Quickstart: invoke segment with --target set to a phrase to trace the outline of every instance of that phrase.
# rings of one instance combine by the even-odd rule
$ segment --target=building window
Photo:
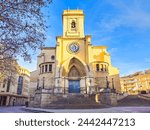
[[[54,54],[52,57],[51,55],[51,60],[54,60],[55,58]]]
[[[48,66],[46,64],[45,67],[45,72],[47,72],[48,68],[47,70]]]
[[[104,71],[104,67],[102,63],[101,66],[101,71]]]
[[[43,65],[40,65],[40,74],[51,72],[52,72],[52,64],[48,63],[47,63]]]
[[[96,64],[96,71],[99,71],[99,64]]]
[[[44,73],[44,64],[42,67],[42,73]]]
[[[6,80],[7,79],[4,79],[3,84],[3,88],[5,88]]]
[[[75,21],[72,21],[71,25],[71,29],[75,29],[76,28],[76,24]]]
[[[22,94],[23,84],[23,78],[24,77],[20,76],[19,75],[18,82],[17,94],[20,95]]]
[[[12,78],[8,77],[7,86],[7,90],[5,91],[9,92],[10,88],[11,79]]]
[[[52,64],[49,64],[49,72],[52,72]]]
[[[40,65],[40,75],[42,73],[42,69]]]
[[[105,64],[105,71],[107,71],[107,66]]]

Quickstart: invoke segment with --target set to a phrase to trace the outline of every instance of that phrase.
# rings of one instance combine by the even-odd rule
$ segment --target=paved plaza
[[[137,96],[128,96],[126,97],[120,101],[118,101],[118,106],[112,107],[103,108],[89,109],[57,109],[59,108],[55,109],[50,108],[48,109],[36,108],[32,108],[23,106],[13,107],[0,107],[0,113],[150,113],[150,101],[148,100],[142,99]]]
[[[34,108],[18,107],[0,107],[0,113],[150,113],[150,107],[143,106],[139,107],[134,107],[136,106],[131,107],[132,106],[128,107],[113,107],[109,108],[97,109],[48,109]]]

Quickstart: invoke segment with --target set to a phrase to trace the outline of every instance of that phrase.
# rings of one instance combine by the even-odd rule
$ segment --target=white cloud
[[[109,4],[110,4],[118,10],[118,11],[115,15],[114,13],[109,16],[104,17],[100,22],[99,24],[102,29],[106,31],[113,31],[119,27],[122,26],[128,27],[132,27],[136,29],[145,30],[149,30],[150,28],[150,11],[149,11],[144,8],[146,5],[146,1],[144,4],[140,1],[137,2],[137,0],[131,2],[131,1],[127,3],[122,1],[115,1],[115,2],[111,0],[111,3],[109,0]]]

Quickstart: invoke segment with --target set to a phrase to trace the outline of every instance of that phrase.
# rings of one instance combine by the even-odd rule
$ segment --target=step
[[[86,97],[83,95],[67,95],[66,97],[62,96],[57,97],[57,101],[53,101],[51,104],[97,104],[95,101],[95,100],[92,96]]]

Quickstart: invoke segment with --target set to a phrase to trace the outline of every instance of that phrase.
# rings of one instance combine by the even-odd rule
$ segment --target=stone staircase
[[[150,100],[145,99],[140,97],[137,95],[130,95],[125,98],[119,101],[118,102],[118,106],[150,106]]]
[[[105,105],[96,103],[95,100],[95,95],[89,95],[91,96],[78,94],[73,95],[75,94],[68,94],[70,95],[61,96],[57,96],[57,100],[50,103],[47,108],[60,109],[88,109],[99,108],[103,108],[108,106]]]
[[[142,99],[149,100],[150,102],[150,94],[139,94],[138,97]]]

